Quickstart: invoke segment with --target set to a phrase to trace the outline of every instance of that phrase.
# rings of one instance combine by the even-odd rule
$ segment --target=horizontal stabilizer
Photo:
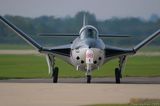
[[[105,38],[108,37],[132,37],[129,35],[122,35],[110,34],[99,34],[99,37]]]
[[[75,37],[79,36],[79,34],[75,34],[63,33],[39,33],[38,36],[51,37]]]
[[[39,33],[38,36],[51,37],[75,37],[79,36],[79,34],[75,34],[65,33]],[[103,38],[108,37],[130,37],[132,36],[126,35],[119,35],[105,34],[101,34],[98,36]]]

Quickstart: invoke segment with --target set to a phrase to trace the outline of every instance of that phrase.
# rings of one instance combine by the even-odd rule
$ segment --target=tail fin
[[[0,20],[5,24],[11,29],[15,32],[23,39],[32,46],[37,49],[39,50],[43,49],[41,48],[43,47],[34,40],[22,31],[14,25],[11,23],[6,19],[1,16],[0,15]]]
[[[145,39],[133,48],[135,49],[133,50],[137,51],[143,47],[148,44],[153,40],[160,35],[160,29],[158,30],[154,33]]]

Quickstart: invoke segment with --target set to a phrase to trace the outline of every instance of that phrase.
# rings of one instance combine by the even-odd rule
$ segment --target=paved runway
[[[80,106],[90,104],[97,104],[118,103],[128,103],[130,99],[135,98],[154,98],[160,99],[160,77],[148,78],[135,78],[131,77],[133,78],[125,78],[122,80],[122,84],[114,84],[114,78],[94,78],[91,84],[85,84],[85,78],[60,78],[58,84],[52,84],[52,80],[50,79],[20,79],[4,80],[0,80],[0,105],[3,106]]]
[[[160,84],[160,77],[124,77],[126,78],[122,78],[121,83],[124,84]],[[52,83],[52,79],[10,79],[8,80],[0,80],[1,84],[3,82],[7,83],[5,82],[12,83]],[[86,83],[86,79],[84,78],[59,78],[58,84],[59,83]],[[115,83],[115,79],[113,78],[92,78],[92,83],[95,84],[113,84]]]
[[[153,85],[149,84],[120,84],[121,85],[113,84],[67,84],[61,83],[57,84],[39,83],[0,83],[0,105],[3,106],[80,106],[90,104],[94,104],[121,103],[128,103],[130,99],[135,98],[160,98],[160,85],[154,84]]]

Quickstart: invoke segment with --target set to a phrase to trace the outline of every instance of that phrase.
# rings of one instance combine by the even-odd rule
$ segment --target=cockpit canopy
[[[92,26],[89,25],[84,27],[80,30],[80,38],[83,39],[89,38],[93,39],[97,39],[98,37],[98,32],[96,28]]]

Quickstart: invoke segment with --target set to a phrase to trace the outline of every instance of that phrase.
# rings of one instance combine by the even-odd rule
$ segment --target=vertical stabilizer
[[[86,26],[87,22],[86,24],[86,13],[84,13],[83,18],[83,26]]]

